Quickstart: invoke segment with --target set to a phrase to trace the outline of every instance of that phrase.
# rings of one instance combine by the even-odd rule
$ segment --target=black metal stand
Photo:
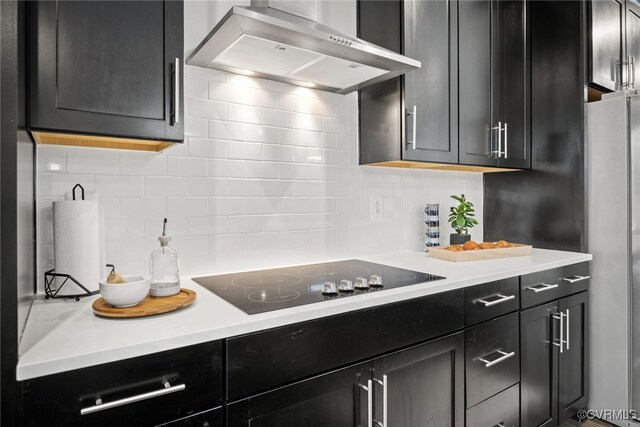
[[[45,299],[54,298],[74,298],[77,302],[82,297],[90,296],[98,294],[99,290],[91,292],[77,280],[72,275],[55,272],[55,268],[45,272]],[[69,280],[70,280],[86,292],[72,295],[57,295],[60,291]],[[55,278],[63,278],[65,279],[59,287],[55,288]],[[106,264],[106,266],[111,268],[111,273],[115,272],[115,266],[112,264]]]

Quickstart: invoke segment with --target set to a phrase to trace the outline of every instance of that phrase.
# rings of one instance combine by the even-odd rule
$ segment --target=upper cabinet
[[[360,164],[378,163],[387,166],[428,167],[456,169],[481,167],[481,171],[496,171],[500,168],[530,169],[529,104],[529,56],[525,0],[449,0],[386,2],[359,0],[359,36],[366,38],[378,31],[380,19],[386,21],[385,31],[403,35],[402,42],[386,47],[401,52],[422,62],[422,68],[408,73],[393,86],[389,84],[385,87],[377,85],[360,92]],[[401,11],[394,15],[393,5]]]
[[[183,4],[179,1],[135,1],[121,2],[99,1],[40,1],[30,3],[29,56],[30,60],[29,101],[29,126],[37,142],[44,143],[130,148],[157,151],[184,139],[183,92]]]
[[[521,0],[475,0],[460,2],[460,66],[459,75],[460,99],[459,103],[460,119],[460,163],[474,165],[526,168],[530,167],[528,123],[529,95],[528,53],[526,31],[526,2]]]
[[[588,84],[600,91],[605,92],[636,88],[640,85],[640,20],[640,3],[634,0],[590,0],[588,4]]]
[[[457,14],[458,2],[447,0],[438,1],[406,0],[404,4],[404,54],[422,61],[422,68],[408,73],[404,76],[405,136],[402,151],[403,159],[415,161],[425,161],[449,163],[458,163],[457,126],[457,69]]]

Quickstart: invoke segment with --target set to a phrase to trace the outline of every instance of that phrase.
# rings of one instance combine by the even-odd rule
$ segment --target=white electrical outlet
[[[372,195],[370,199],[371,215],[371,219],[375,221],[379,221],[383,219],[384,215],[383,197],[380,195]]]

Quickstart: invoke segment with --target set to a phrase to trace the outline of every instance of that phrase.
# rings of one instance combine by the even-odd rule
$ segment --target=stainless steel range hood
[[[309,19],[268,6],[267,2],[253,0],[250,7],[234,6],[187,59],[187,64],[222,70],[234,73],[254,76],[342,94],[348,93],[369,85],[398,76],[421,66],[421,62],[340,32]]]

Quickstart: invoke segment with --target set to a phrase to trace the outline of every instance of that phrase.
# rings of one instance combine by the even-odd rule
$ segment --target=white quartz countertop
[[[457,263],[435,259],[422,252],[404,252],[358,258],[366,261],[443,276],[445,280],[431,282],[299,306],[258,314],[248,315],[191,280],[183,278],[181,286],[197,291],[197,301],[190,307],[180,311],[151,317],[134,319],[107,319],[94,316],[91,305],[95,298],[85,298],[78,302],[74,300],[49,300],[39,297],[33,303],[20,345],[20,355],[17,367],[17,380],[23,380],[115,361],[276,327],[436,293],[591,260],[590,254],[534,249],[531,256],[503,259]]]

